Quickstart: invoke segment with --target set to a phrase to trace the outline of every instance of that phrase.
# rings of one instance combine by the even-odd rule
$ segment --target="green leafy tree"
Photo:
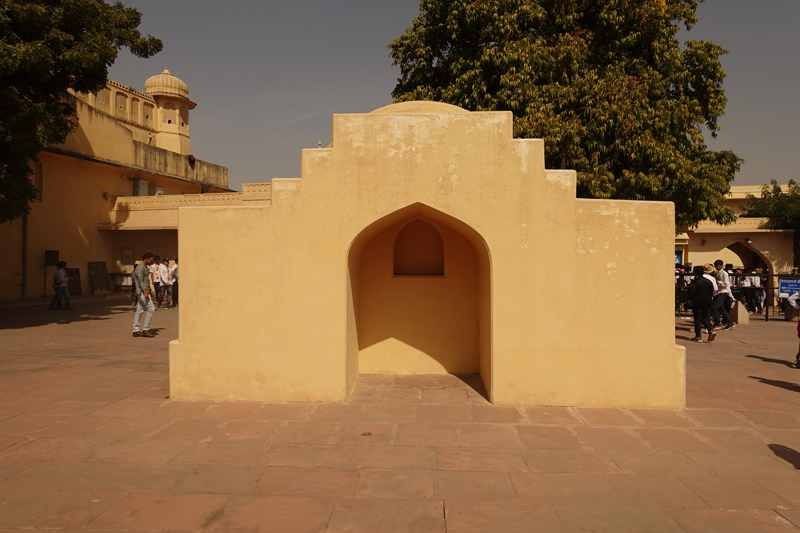
[[[732,210],[724,205],[725,196],[742,161],[732,151],[710,151],[704,141],[705,129],[715,138],[726,103],[722,82],[725,75],[718,58],[727,51],[708,41],[688,41],[682,49],[676,37],[681,23],[689,30],[696,21],[697,0],[421,0],[419,15],[405,33],[388,45],[395,64],[401,67],[401,76],[392,94],[396,102],[415,100],[438,100],[476,111],[502,110],[513,112],[515,137],[543,138],[548,168],[570,168],[578,171],[578,195],[582,197],[673,201],[676,206],[676,226],[694,226],[704,218],[727,224],[736,219]]]
[[[37,161],[37,154],[48,145],[62,143],[77,126],[74,120],[75,112],[64,96],[68,88],[84,93],[96,92],[105,86],[109,66],[113,64],[120,48],[127,48],[138,57],[150,57],[162,49],[161,41],[151,36],[143,37],[137,29],[142,18],[139,12],[118,2],[110,5],[100,0],[0,0],[0,223],[9,221],[28,213],[36,192],[30,179],[32,161]]]
[[[753,195],[748,195],[748,202],[742,213],[741,217],[766,217],[770,219],[767,224],[770,229],[783,229],[800,230],[800,185],[793,180],[789,181],[787,190],[783,191],[782,187],[773,178],[770,185],[763,184],[761,198]]]

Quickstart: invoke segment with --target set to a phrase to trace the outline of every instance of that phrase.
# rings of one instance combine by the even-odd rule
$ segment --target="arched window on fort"
[[[143,122],[145,126],[152,129],[154,124],[154,114],[155,110],[153,105],[149,103],[145,103],[143,106]]]
[[[102,88],[96,95],[96,106],[99,107],[109,108],[110,106],[111,96],[109,88]]]
[[[180,121],[180,126],[183,127],[187,127],[189,123],[189,111],[187,107],[182,105],[181,105],[179,109],[180,117],[181,123]]]
[[[394,274],[406,276],[444,276],[444,249],[441,236],[434,226],[422,219],[416,219],[405,226],[396,237],[394,245]]]
[[[131,101],[130,116],[130,120],[135,123],[139,123],[139,114],[140,100],[136,98],[132,98]]]
[[[115,115],[120,118],[127,120],[128,116],[127,109],[128,97],[125,93],[117,92],[115,98]]]
[[[175,105],[168,101],[162,108],[162,124],[172,124],[176,123],[177,115],[176,109]]]

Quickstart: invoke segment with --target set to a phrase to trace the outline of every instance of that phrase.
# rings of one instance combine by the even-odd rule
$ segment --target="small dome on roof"
[[[188,86],[181,80],[173,75],[166,69],[162,73],[148,78],[145,84],[145,94],[152,96],[168,96],[184,98],[188,100],[189,96]]]

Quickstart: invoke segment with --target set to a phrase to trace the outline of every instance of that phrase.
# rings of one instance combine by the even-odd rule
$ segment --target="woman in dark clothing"
[[[713,330],[710,319],[711,308],[713,299],[714,287],[712,282],[704,277],[704,267],[699,265],[693,268],[694,280],[688,285],[688,298],[687,307],[692,309],[694,318],[695,337],[692,340],[696,342],[703,342],[701,335],[701,326],[705,326],[708,333],[708,342],[713,341],[716,335]]]

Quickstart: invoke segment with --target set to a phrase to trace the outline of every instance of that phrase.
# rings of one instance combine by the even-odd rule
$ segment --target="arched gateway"
[[[180,338],[170,345],[171,398],[178,399],[297,401],[346,401],[361,373],[479,373],[493,404],[682,407],[685,403],[685,352],[674,344],[672,273],[674,240],[674,209],[671,203],[575,199],[575,172],[545,170],[543,141],[512,138],[512,115],[507,112],[468,112],[448,104],[410,102],[388,106],[369,114],[334,115],[332,146],[302,151],[302,178],[272,180],[270,204],[180,208],[181,305]]]

